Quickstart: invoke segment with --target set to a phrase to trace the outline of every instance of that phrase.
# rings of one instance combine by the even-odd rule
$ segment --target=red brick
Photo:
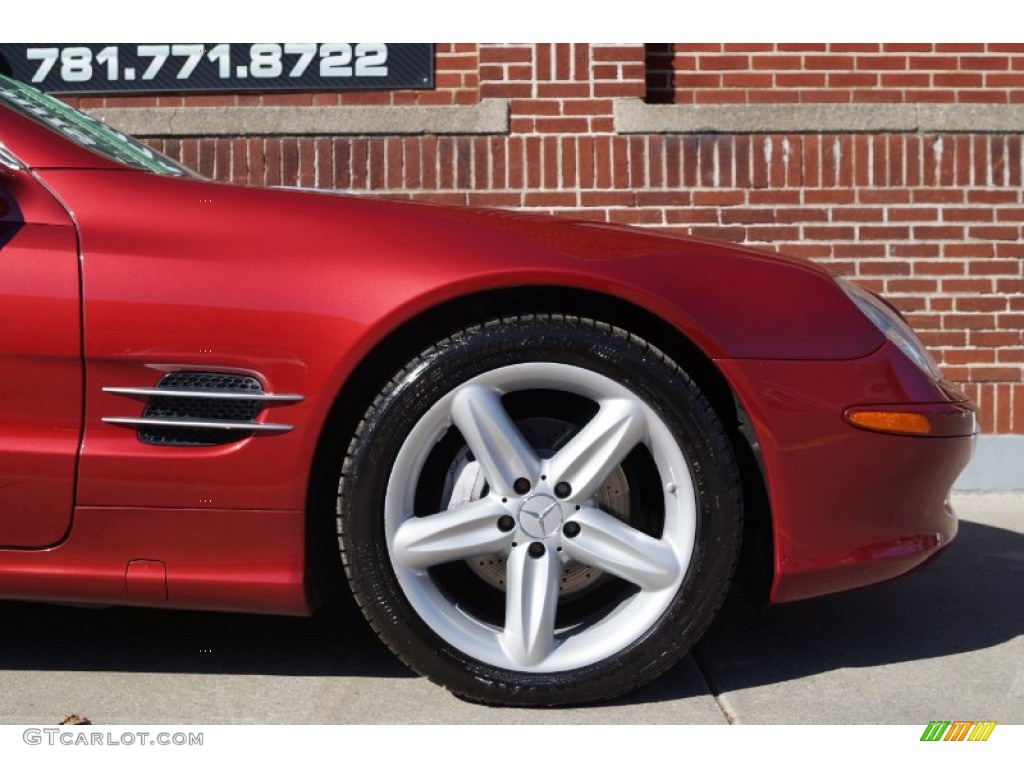
[[[825,88],[827,77],[824,73],[801,72],[799,73],[779,73],[774,76],[776,85],[781,88]]]
[[[628,141],[628,137],[616,136],[611,141],[611,157],[612,185],[617,188],[629,186]]]
[[[756,56],[752,57],[751,61],[753,69],[758,70],[794,70],[801,69],[802,65],[802,61],[800,56],[769,56]]]
[[[986,240],[992,240],[1015,241],[1019,239],[1020,235],[1020,227],[1008,226],[973,226],[968,228],[968,237]]]
[[[828,260],[829,268],[841,275],[852,276],[855,272],[855,265],[851,262],[839,262],[832,259],[832,249],[828,244],[812,243],[793,243],[785,245],[785,251],[787,255],[810,259]]]
[[[854,56],[848,56],[829,55],[825,56],[812,56],[804,57],[804,69],[811,70],[852,70],[854,67]]]
[[[833,43],[828,45],[828,50],[838,53],[849,52],[857,53],[858,52],[877,52],[881,50],[881,45],[873,43]]]
[[[961,53],[984,52],[986,47],[984,44],[977,43],[939,43],[935,45],[935,50],[940,53],[944,52]]]
[[[855,235],[855,231],[852,227],[844,226],[804,226],[803,233],[805,238],[813,240],[844,241],[849,241],[854,240]]]
[[[282,147],[280,139],[266,139],[263,141],[264,147],[264,179],[263,183],[267,186],[275,186],[284,184],[285,180],[282,177]]]
[[[943,329],[969,331],[983,329],[995,329],[995,320],[990,314],[947,314],[942,319],[942,325]]]
[[[948,243],[943,246],[943,251],[945,256],[953,258],[961,258],[978,259],[991,258],[995,253],[995,246],[991,243],[967,243],[957,242],[955,243]]]
[[[967,336],[965,332],[961,331],[939,331],[925,330],[920,332],[921,339],[931,350],[940,347],[959,347],[965,345]]]
[[[789,227],[781,225],[759,225],[759,226],[747,226],[745,240],[748,242],[773,242],[798,241],[801,237],[800,228],[795,226]]]
[[[1018,203],[1018,192],[1010,190],[998,190],[972,189],[967,191],[967,202],[970,203],[999,205],[997,204]]]
[[[972,367],[969,372],[970,381],[975,382],[1020,382],[1022,379],[1022,372],[1020,366],[1010,367],[981,366],[977,367]]]
[[[614,223],[636,225],[659,225],[664,223],[664,217],[661,211],[656,209],[627,208],[625,209],[613,209],[608,211],[608,220]]]
[[[694,190],[691,194],[692,204],[696,206],[729,206],[742,205],[745,201],[743,192],[738,190]]]
[[[996,221],[1013,221],[1024,222],[1024,208],[996,208],[994,211]],[[988,210],[990,221],[993,211]]]
[[[542,99],[583,98],[589,97],[591,88],[590,83],[564,82],[541,82],[536,84],[537,96]],[[594,94],[598,95],[599,86],[605,89],[623,89],[626,96],[634,86],[630,83],[594,83]]]
[[[600,45],[591,45],[592,57],[594,61],[621,61],[626,62],[639,61],[643,61],[644,50],[642,45],[622,45],[618,46]]]
[[[937,88],[978,88],[984,86],[984,75],[976,73],[952,72],[937,72],[933,74],[933,85]]]
[[[826,210],[809,207],[799,207],[795,208],[776,208],[773,210],[774,220],[781,223],[825,222],[829,220],[829,214]]]
[[[734,208],[723,210],[721,214],[722,223],[731,224],[735,223],[752,224],[756,223],[760,224],[776,222],[775,211],[769,208],[757,208],[753,209],[749,208],[737,209]]]
[[[913,236],[915,239],[928,240],[960,240],[963,236],[964,228],[950,225],[937,225],[933,226],[923,225],[913,226]]]
[[[917,278],[909,278],[907,279],[894,279],[887,281],[886,287],[888,291],[895,293],[931,293],[936,291],[938,284],[936,280]]]
[[[959,275],[964,274],[965,263],[961,262],[948,260],[934,261],[926,261],[918,260],[913,263],[913,274],[918,275],[942,276]]]
[[[1015,294],[1024,294],[1024,279],[1016,278],[1018,279],[998,279],[996,282],[996,290],[1002,293]]]
[[[697,69],[697,62],[698,60],[696,56],[680,56],[676,55],[671,62],[671,69],[677,71],[691,71]]]
[[[591,124],[586,117],[539,117],[534,120],[534,130],[541,133],[558,134],[580,134],[588,132]]]
[[[903,101],[904,97],[902,92],[894,90],[878,89],[870,90],[856,90],[851,92],[852,101],[856,103],[899,103]]]
[[[801,198],[801,190],[771,189],[752,189],[747,193],[748,199],[748,204],[752,206],[763,205],[784,205],[788,206],[800,204]]]
[[[511,99],[529,97],[532,93],[532,85],[529,83],[501,82],[497,83],[485,82],[481,84],[480,92],[482,96],[490,98],[506,98]]]
[[[680,73],[675,76],[675,81],[676,87],[681,89],[688,88],[715,88],[720,86],[722,76],[718,74],[709,74],[705,73],[699,74]]]
[[[507,47],[487,45],[481,48],[480,53],[480,58],[482,62],[498,63],[513,62],[525,63],[532,61],[533,55],[532,49],[528,46],[517,46]]]
[[[722,87],[729,88],[771,88],[773,85],[774,76],[769,73],[742,72],[736,73],[728,72],[720,76]]]
[[[862,260],[867,259],[879,259],[886,258],[887,245],[876,242],[872,243],[864,242],[847,243],[841,242],[833,245],[833,255],[836,257]]]
[[[745,239],[745,231],[740,227],[708,227],[698,226],[691,228],[691,232],[694,237],[735,242],[743,242]]]
[[[984,90],[961,90],[958,94],[958,100],[962,103],[1006,103],[1008,100],[1008,96],[1005,92]]]
[[[928,88],[931,84],[931,75],[926,73],[918,73],[885,73],[880,76],[880,83],[883,88]]]
[[[885,212],[882,208],[872,207],[863,207],[859,206],[855,207],[834,208],[832,212],[831,220],[837,222],[882,222],[884,218]]]
[[[729,55],[713,56],[703,55],[699,57],[698,64],[699,69],[704,70],[743,70],[748,68],[750,64],[750,57],[737,55]]]
[[[1020,346],[1024,341],[1024,336],[1020,330],[971,330],[969,334],[969,344],[980,347],[1003,347]]]
[[[941,257],[940,245],[936,243],[897,243],[890,246],[890,252],[892,256],[919,259]]]
[[[899,56],[857,56],[855,62],[856,69],[873,71],[876,70],[902,70],[907,68],[907,57]]]
[[[956,297],[954,305],[957,311],[966,312],[995,312],[1004,311],[1007,307],[1007,301],[1006,297],[991,296],[972,296],[960,297]]]
[[[1005,70],[1009,69],[1009,58],[1004,56],[961,56],[959,64],[960,68],[964,70]]]
[[[913,207],[892,207],[887,210],[887,216],[889,221],[898,222],[925,222],[936,221],[939,215],[937,210],[933,208]]]
[[[963,202],[964,191],[959,189],[913,189],[910,196],[915,204],[925,203],[940,204],[954,204]]]
[[[369,143],[369,150],[367,162],[368,175],[369,179],[368,184],[369,188],[375,190],[382,190],[386,188],[385,177],[386,168],[385,159],[385,143],[380,140],[371,140]]]
[[[989,208],[941,208],[942,220],[948,222],[989,222],[992,220],[993,210]]]
[[[942,356],[942,363],[951,365],[994,364],[996,361],[996,356],[994,350],[988,349],[948,349],[943,351]]]
[[[908,191],[903,189],[863,189],[858,192],[858,202],[865,204],[879,204],[884,205],[901,204],[905,204],[909,202],[910,195]]]
[[[599,98],[642,97],[644,92],[644,85],[642,80],[635,83],[631,82],[620,83],[604,82],[598,82],[593,84],[593,95]]]
[[[685,208],[681,209],[669,209],[665,211],[666,223],[685,224],[697,223],[702,224],[713,224],[717,222],[717,213],[714,209],[706,208]]]
[[[966,263],[969,274],[978,276],[985,275],[991,276],[998,275],[1008,275],[1012,276],[1020,274],[1020,267],[1010,259],[979,260],[975,259]]]
[[[992,280],[974,279],[966,278],[964,279],[944,279],[942,282],[942,290],[949,293],[958,292],[974,293],[985,292],[990,292],[992,288]]]
[[[1024,73],[1015,73],[1011,74],[997,73],[989,73],[984,76],[984,85],[991,88],[1015,88],[1024,87]]]
[[[882,45],[882,52],[930,52],[933,46],[929,43],[886,43]]]
[[[699,90],[694,93],[695,102],[699,104],[743,103],[746,103],[746,96],[743,91],[731,90]]]
[[[523,197],[523,205],[526,207],[557,207],[574,208],[577,206],[577,202],[575,193],[569,192],[535,192],[527,191]]]
[[[875,73],[861,72],[830,72],[827,76],[827,82],[829,87],[838,88],[856,88],[873,87],[877,86],[879,79],[879,75]]]
[[[910,228],[905,226],[863,226],[859,228],[859,237],[863,240],[907,240],[910,236]]]
[[[852,204],[856,202],[856,194],[852,189],[822,189],[821,190],[809,189],[804,192],[804,201],[809,205],[841,205]],[[826,152],[825,156],[828,157],[830,153]]]
[[[859,262],[859,269],[861,274],[876,276],[901,275],[910,275],[910,263],[903,261],[885,260],[863,260]]]
[[[793,90],[775,90],[753,91],[747,92],[747,103],[797,103],[801,101],[801,91]]]

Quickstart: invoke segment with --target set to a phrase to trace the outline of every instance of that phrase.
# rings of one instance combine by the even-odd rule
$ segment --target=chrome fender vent
[[[107,417],[102,420],[107,423],[135,428],[141,441],[149,444],[175,446],[209,446],[229,444],[256,434],[284,433],[293,429],[290,424],[257,422],[257,417],[269,406],[294,404],[303,400],[301,395],[267,393],[257,379],[251,376],[210,372],[182,371],[165,375],[154,388],[104,387],[103,392],[148,400],[142,417]]]

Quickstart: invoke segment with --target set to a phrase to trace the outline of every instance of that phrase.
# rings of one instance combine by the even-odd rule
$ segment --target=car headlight
[[[869,291],[839,278],[838,283],[845,293],[871,322],[919,368],[936,382],[942,381],[943,376],[932,356],[911,328],[895,310],[879,297]]]

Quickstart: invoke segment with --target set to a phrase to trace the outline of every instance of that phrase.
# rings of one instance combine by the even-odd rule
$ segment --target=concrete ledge
[[[979,438],[974,457],[954,486],[956,492],[983,492],[990,493],[1001,492],[1024,491],[1024,435],[986,435]]]
[[[677,133],[683,134],[840,133],[1024,133],[1024,105],[985,105],[963,104],[940,105],[884,104],[729,104],[725,105],[647,104],[637,99],[616,99],[614,106],[615,131],[626,134]]]
[[[128,134],[143,137],[301,135],[353,135],[500,134],[509,132],[509,109],[507,100],[489,99],[475,105],[453,106],[235,107],[101,108],[86,110],[90,115]]]

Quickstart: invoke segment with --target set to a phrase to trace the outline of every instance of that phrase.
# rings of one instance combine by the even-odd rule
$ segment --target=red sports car
[[[137,142],[20,83],[0,77],[0,598],[296,614],[314,611],[343,572],[375,631],[412,668],[470,701],[526,705],[568,704],[615,696],[660,675],[695,644],[734,583],[778,603],[889,580],[924,563],[952,539],[958,527],[946,495],[971,454],[975,409],[943,376],[898,312],[883,300],[803,261],[644,230],[510,213],[211,183]]]

